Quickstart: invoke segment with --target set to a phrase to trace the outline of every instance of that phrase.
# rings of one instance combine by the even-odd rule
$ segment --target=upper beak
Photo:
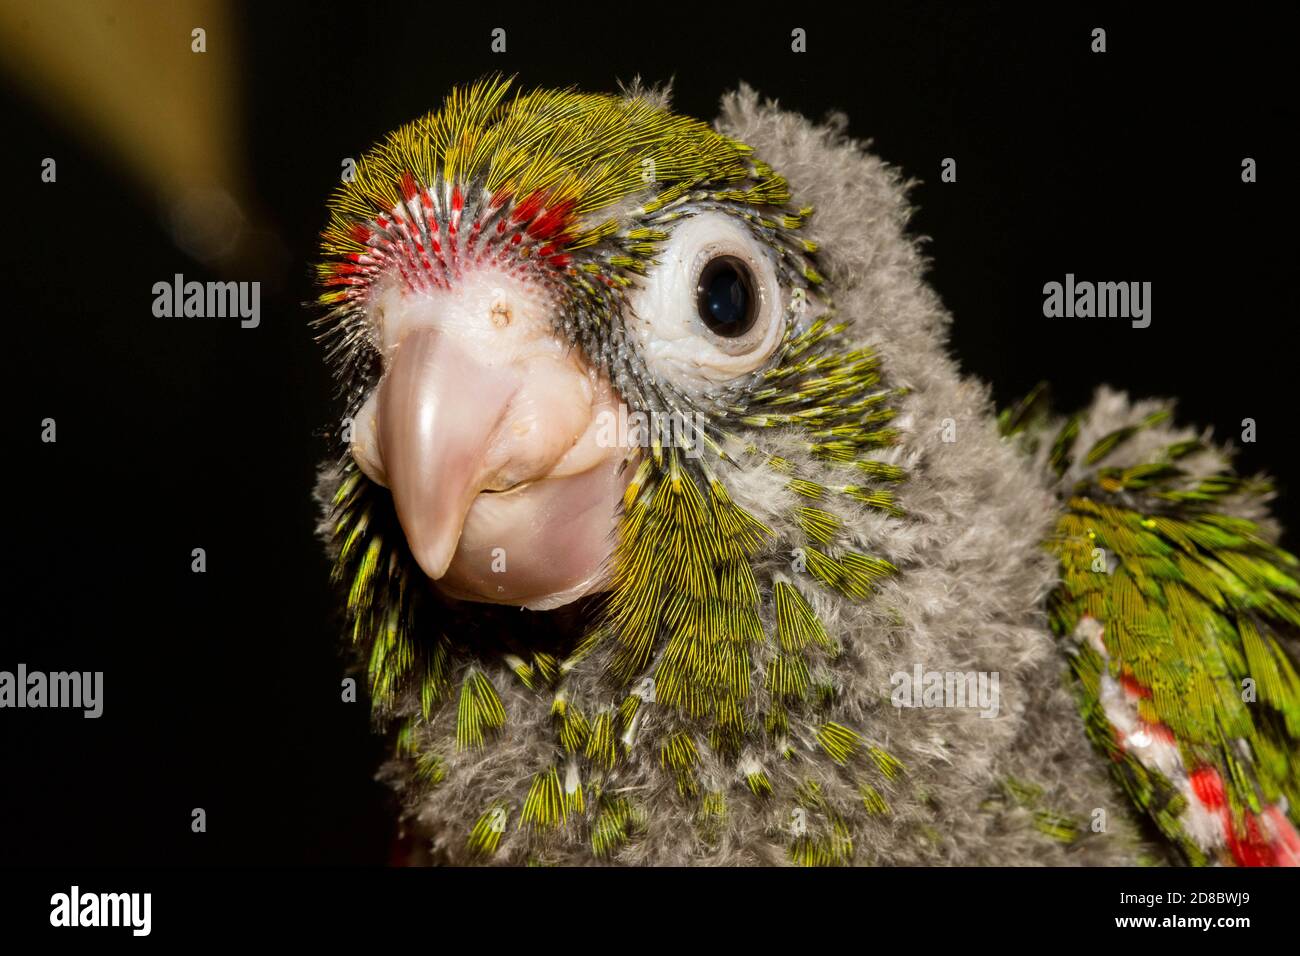
[[[412,554],[429,578],[436,580],[445,575],[455,553],[467,515],[478,493],[485,487],[489,448],[521,383],[513,370],[487,367],[451,337],[426,327],[411,330],[400,342],[376,396],[377,442],[387,483]]]

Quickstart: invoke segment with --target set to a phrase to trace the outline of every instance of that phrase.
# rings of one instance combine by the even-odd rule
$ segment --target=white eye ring
[[[698,214],[678,226],[657,257],[659,264],[633,289],[624,323],[637,343],[648,368],[659,377],[690,393],[728,382],[760,368],[773,355],[784,336],[788,303],[777,276],[772,256],[737,218],[718,211]],[[721,336],[710,330],[698,314],[698,283],[708,263],[721,257],[735,258],[748,269],[755,313],[752,327],[736,337]]]

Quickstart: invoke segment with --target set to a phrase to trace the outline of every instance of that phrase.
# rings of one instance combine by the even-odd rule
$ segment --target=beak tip
[[[449,546],[445,543],[440,542],[414,550],[414,556],[421,569],[430,580],[436,581],[440,579],[446,574],[452,560],[457,542],[453,541]]]

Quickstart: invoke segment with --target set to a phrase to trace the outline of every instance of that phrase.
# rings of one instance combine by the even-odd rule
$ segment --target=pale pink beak
[[[374,301],[374,314],[386,364],[384,377],[364,405],[353,430],[352,454],[366,475],[390,489],[398,518],[415,561],[440,590],[453,597],[538,608],[558,606],[601,587],[607,580],[621,497],[631,471],[624,465],[637,450],[608,444],[600,420],[616,413],[618,399],[608,381],[554,335],[550,300],[517,277],[496,274],[467,275],[454,289],[418,295],[394,290]]]
[[[520,383],[517,373],[480,366],[456,341],[428,328],[411,331],[401,342],[378,393],[378,444],[395,507],[413,555],[429,578],[436,580],[444,576],[458,545],[466,515],[483,486],[489,447]],[[428,506],[436,498],[437,507]]]

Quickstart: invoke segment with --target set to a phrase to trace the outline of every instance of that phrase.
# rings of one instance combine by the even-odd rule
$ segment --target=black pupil
[[[697,306],[701,320],[714,334],[729,338],[741,336],[751,329],[756,319],[756,302],[751,275],[746,265],[736,257],[720,256],[709,262],[700,277],[697,290]]]

